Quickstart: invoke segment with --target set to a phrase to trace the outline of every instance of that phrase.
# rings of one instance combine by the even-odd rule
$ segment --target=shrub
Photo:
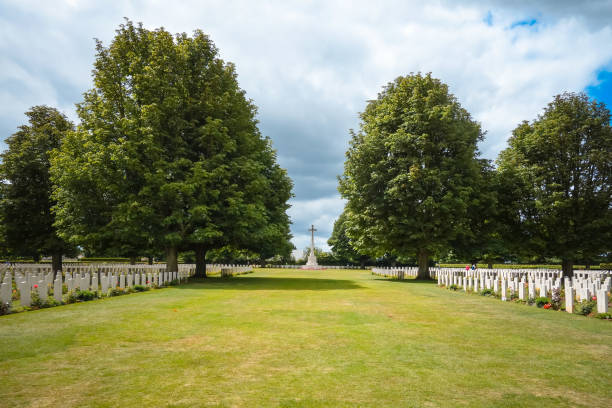
[[[73,291],[69,293],[67,298],[66,301],[69,304],[75,303],[78,301],[76,292],[74,291]]]
[[[458,286],[454,284],[450,285],[449,289],[455,291],[459,290],[458,289]]]
[[[596,305],[596,301],[590,300],[585,300],[576,304],[576,306],[574,309],[574,313],[581,315],[587,316],[588,315],[592,312]]]
[[[91,291],[87,290],[83,291],[78,291],[78,299],[81,301],[89,301],[94,299],[97,297],[95,293]]]
[[[74,291],[70,292],[69,297],[68,295],[67,303],[73,303],[94,300],[97,296],[95,292],[90,291],[86,290],[82,291],[78,289]]]
[[[492,289],[484,289],[479,293],[483,296],[492,296],[493,294],[493,293]]]
[[[32,291],[34,292],[31,292],[31,300],[30,307],[34,309],[37,309],[42,308],[43,303],[44,303],[41,299],[39,295],[36,291]]]
[[[135,292],[141,292],[150,290],[150,288],[146,286],[142,285],[135,285],[133,289],[134,289]]]
[[[559,288],[555,288],[552,290],[551,305],[554,310],[559,310],[561,307],[561,289]]]
[[[5,315],[11,313],[11,303],[9,302],[3,303],[5,302],[0,302],[0,315]]]
[[[544,305],[552,303],[551,302],[551,300],[547,297],[537,297],[534,302],[538,308],[542,308]]]
[[[175,286],[179,284],[179,280],[177,279],[173,279],[175,280],[171,280],[168,284],[170,286]]]
[[[598,314],[594,316],[597,318],[607,320],[612,320],[612,314],[610,313],[598,313]]]
[[[116,288],[112,288],[109,293],[109,296],[120,296],[126,294],[126,290],[121,288],[117,287]]]
[[[59,302],[52,297],[48,297],[41,307],[44,308],[48,308],[58,306],[62,304],[62,302]]]

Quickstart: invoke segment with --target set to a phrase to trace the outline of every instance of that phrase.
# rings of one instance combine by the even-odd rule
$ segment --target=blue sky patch
[[[493,15],[490,9],[487,13],[486,15],[483,19],[483,22],[489,26],[492,26],[493,24]]]
[[[512,29],[519,27],[531,27],[535,26],[538,22],[537,18],[534,18],[530,19],[520,20],[512,23],[510,27]]]
[[[597,83],[593,85],[588,86],[585,91],[590,97],[605,103],[608,109],[612,109],[612,70],[604,69],[599,71],[597,77]]]

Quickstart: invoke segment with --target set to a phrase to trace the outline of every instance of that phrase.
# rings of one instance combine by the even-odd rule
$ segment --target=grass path
[[[554,312],[436,288],[435,283],[386,281],[362,271],[336,271],[259,270],[255,273],[227,280],[215,279],[168,289],[0,317],[0,407],[164,407],[218,406],[223,407],[335,407],[354,406],[385,407],[612,407],[612,323]]]

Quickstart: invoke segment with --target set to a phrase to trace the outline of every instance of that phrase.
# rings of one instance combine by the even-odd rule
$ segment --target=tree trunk
[[[130,259],[130,263],[131,265],[135,265],[136,263],[137,257],[133,256],[128,259]]]
[[[365,265],[366,259],[367,258],[363,257],[360,260],[360,267],[363,271],[365,269]]]
[[[153,258],[154,257],[150,256],[148,258],[148,263],[149,265],[153,265]]]
[[[170,247],[166,248],[166,255],[167,271],[170,272],[178,272],[178,264],[177,249],[174,245]]]
[[[429,255],[428,251],[425,249],[419,249],[417,253],[418,261],[418,268],[417,279],[430,279],[429,271],[428,267]]]
[[[589,261],[588,260],[585,264],[585,268],[586,270],[590,270],[591,262]]]
[[[492,269],[493,267],[493,265],[490,261],[487,266],[488,269]]]
[[[195,275],[196,277],[205,278],[207,277],[206,272],[206,250],[204,246],[196,246],[195,250],[196,264],[196,270]]]
[[[54,273],[59,272],[61,273],[62,267],[62,253],[61,252],[52,254],[52,270]]]
[[[563,276],[565,277],[572,278],[573,276],[573,260],[567,259],[563,259],[562,262],[562,268]]]

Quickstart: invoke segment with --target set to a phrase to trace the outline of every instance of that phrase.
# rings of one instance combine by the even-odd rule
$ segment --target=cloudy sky
[[[554,95],[566,91],[584,91],[612,107],[612,0],[576,1],[376,1],[175,1],[0,0],[0,134],[2,141],[26,121],[23,113],[35,104],[56,106],[75,121],[74,105],[90,86],[95,37],[108,44],[124,16],[149,28],[164,27],[171,32],[190,32],[199,28],[208,34],[220,50],[221,57],[236,64],[240,85],[259,108],[260,130],[272,139],[281,163],[295,182],[291,213],[295,246],[301,250],[309,244],[308,225],[318,228],[316,245],[327,250],[327,240],[344,205],[336,189],[349,139],[349,129],[358,127],[358,114],[388,81],[411,72],[430,72],[445,83],[488,133],[480,147],[483,157],[494,159],[504,146],[512,129],[522,120],[533,120]]]

